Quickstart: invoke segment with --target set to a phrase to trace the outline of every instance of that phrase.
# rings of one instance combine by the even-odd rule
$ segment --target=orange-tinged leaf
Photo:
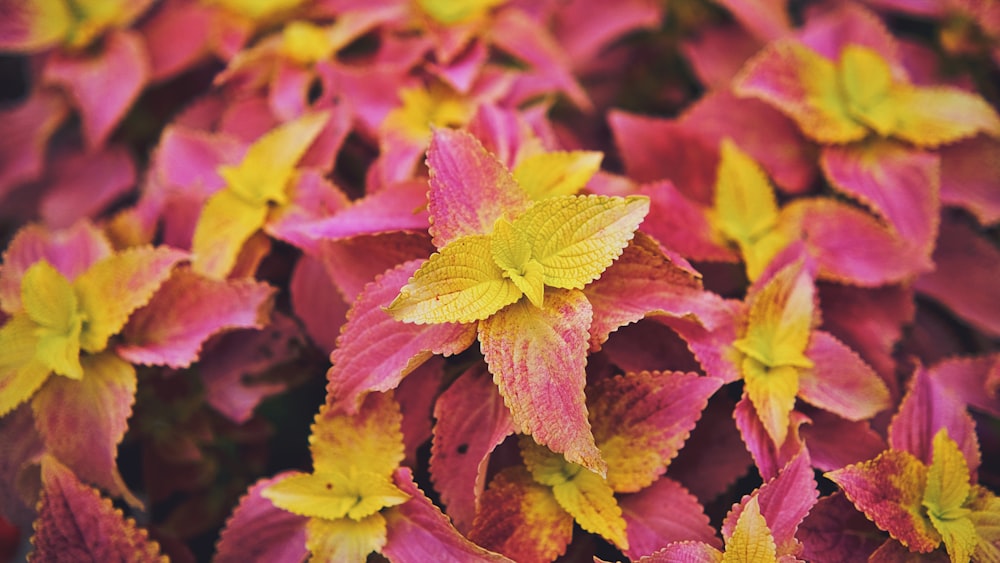
[[[387,507],[395,506],[407,501],[409,497],[395,486],[389,476],[363,471],[353,471],[349,474],[335,473],[298,474],[290,476],[274,483],[262,491],[262,495],[280,508],[298,515],[329,520],[348,518],[359,521]]]
[[[549,197],[573,195],[580,191],[600,168],[604,153],[593,151],[559,151],[536,154],[526,157],[517,164],[513,171],[514,178],[533,200],[541,200]]]
[[[770,44],[747,63],[735,79],[735,90],[739,95],[755,97],[770,104],[796,121],[805,135],[821,143],[842,144],[861,140],[869,134],[867,128],[850,117],[843,97],[834,63],[817,52],[794,40],[778,40]]]
[[[573,535],[573,518],[557,502],[550,487],[538,484],[522,466],[513,466],[500,471],[483,494],[480,511],[477,513],[469,539],[486,548],[503,554],[517,561],[551,561],[563,554]]]
[[[192,240],[192,267],[195,272],[214,279],[224,279],[233,268],[246,241],[265,224],[269,210],[266,203],[250,203],[230,190],[224,189],[212,195],[206,202],[196,225]]]
[[[838,71],[848,110],[852,117],[870,127],[881,135],[886,137],[890,134],[895,123],[895,111],[889,98],[894,85],[892,70],[887,61],[873,49],[859,45],[852,44],[844,47],[840,56]]]
[[[121,330],[134,310],[147,304],[164,281],[170,276],[173,266],[185,257],[184,253],[169,248],[137,247],[116,254],[97,262],[75,280],[74,285],[80,304],[80,309],[86,320],[80,339],[82,349],[92,354],[106,349],[109,338]]]
[[[895,119],[892,130],[892,136],[925,148],[933,148],[984,133],[996,138],[1000,136],[1000,115],[983,97],[952,87],[914,87],[902,85],[893,90],[891,102]]]
[[[799,386],[799,378],[798,369],[793,366],[781,366],[774,368],[769,368],[752,358],[745,358],[743,362],[745,389],[766,431],[777,446],[781,446],[787,436],[791,412],[793,410]]]
[[[47,364],[36,358],[38,338],[35,333],[37,326],[27,315],[21,314],[13,317],[0,328],[0,417],[4,416],[18,406],[29,400],[46,381],[52,370]]]
[[[219,173],[226,181],[226,188],[250,204],[261,205],[269,203],[284,204],[288,202],[288,189],[295,174],[296,165],[325,126],[330,116],[326,111],[307,115],[281,125],[267,133],[250,146],[241,162],[235,166],[224,165],[219,168]]]
[[[745,335],[733,344],[739,351],[768,367],[790,366],[810,368],[814,365],[804,354],[810,338],[814,304],[814,286],[811,278],[800,261],[783,268],[759,290],[748,296],[748,325]]]
[[[777,561],[777,551],[773,536],[762,514],[756,497],[751,497],[745,506],[738,520],[732,535],[727,541],[725,552],[722,558],[722,563],[769,563]]]
[[[634,236],[634,232],[649,210],[649,199],[644,196],[617,197],[592,195],[554,197],[536,202],[511,224],[511,234],[528,242],[531,247],[531,257],[543,266],[545,286],[579,290],[598,277],[616,259]]]
[[[324,404],[316,416],[309,441],[313,459],[314,471],[318,474],[334,473],[349,474],[353,471],[361,471],[389,477],[405,457],[401,430],[402,418],[398,403],[393,399],[392,394],[369,393],[357,414],[351,415],[332,411]]]
[[[946,429],[942,428],[935,436],[933,442],[933,460],[928,470],[926,487],[923,497],[923,506],[927,508],[930,521],[941,535],[952,561],[968,561],[975,550],[978,540],[975,527],[969,517],[971,511],[965,506],[971,492],[969,469],[964,456],[956,442],[949,437]]]
[[[430,257],[416,272],[394,301],[388,306],[387,311],[399,320],[421,324],[435,324],[449,322],[465,323],[487,318],[506,306],[519,300],[523,292],[507,277],[494,261],[490,237],[485,235],[471,235],[455,240]]]
[[[370,553],[380,551],[386,543],[386,520],[380,513],[375,513],[359,521],[348,519],[329,520],[313,518],[306,525],[306,546],[310,553],[313,561],[323,561],[353,563],[364,563]]]

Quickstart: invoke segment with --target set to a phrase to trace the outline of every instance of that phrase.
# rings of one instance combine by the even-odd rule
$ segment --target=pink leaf
[[[727,8],[742,25],[753,32],[755,36],[764,41],[777,39],[790,33],[792,25],[788,15],[786,1],[751,0],[720,0],[720,4]]]
[[[889,426],[888,433],[889,444],[892,449],[909,452],[929,467],[932,461],[933,437],[942,428],[947,429],[948,437],[957,443],[968,464],[970,475],[975,476],[981,460],[978,441],[973,420],[966,410],[964,402],[932,378],[927,369],[918,366],[910,382],[909,388]]]
[[[130,153],[120,145],[105,148],[93,154],[75,153],[67,154],[49,163],[51,172],[46,184],[46,192],[41,204],[41,214],[46,223],[54,228],[66,228],[79,219],[97,216],[117,200],[121,199],[135,185],[137,173]]]
[[[561,47],[578,67],[598,57],[603,49],[617,39],[633,31],[655,28],[659,25],[662,17],[662,8],[644,0],[627,0],[611,4],[598,0],[573,0],[563,4],[555,15],[554,34]]]
[[[426,233],[393,232],[376,235],[365,235],[351,238],[328,241],[321,241],[318,252],[318,259],[323,262],[329,276],[346,301],[352,303],[368,283],[387,270],[391,269],[409,260],[427,258],[435,249]]]
[[[42,175],[45,162],[46,148],[51,136],[68,115],[69,108],[64,100],[57,92],[37,87],[24,102],[10,109],[0,112],[0,202],[14,188],[20,184],[38,179]]]
[[[811,422],[807,416],[797,411],[791,411],[787,437],[779,447],[776,446],[748,397],[744,396],[736,406],[732,414],[747,450],[752,456],[762,478],[768,480],[776,477],[781,469],[803,451],[804,445],[800,434],[802,425]]]
[[[669,317],[670,316],[655,318],[676,331],[687,343],[689,348],[708,375],[718,378],[726,382],[736,381],[743,376],[739,364],[742,355],[731,345],[737,338],[740,320],[745,317],[745,307],[742,302],[734,300],[723,300],[717,311],[719,321],[711,331],[700,323],[689,319]]]
[[[202,345],[211,336],[224,330],[240,328],[262,328],[267,323],[275,291],[271,286],[248,279],[234,280],[216,280],[203,277],[186,268],[178,271],[162,285],[149,304],[134,313],[123,331],[124,343],[117,348],[117,353],[134,364],[165,365],[175,368],[187,367],[199,357]]]
[[[460,352],[472,344],[475,338],[475,325],[451,323],[432,325],[422,325],[403,323],[394,319],[384,309],[396,296],[423,261],[415,260],[405,263],[387,272],[365,287],[352,306],[338,341],[338,345],[331,355],[332,366],[328,372],[328,403],[355,412],[365,394],[372,391],[385,391],[395,388],[404,376],[434,354],[451,355]]]
[[[533,136],[530,126],[521,114],[515,111],[490,104],[481,104],[467,127],[468,131],[475,137],[480,140],[486,150],[496,156],[499,161],[509,169],[513,169],[521,152]]]
[[[936,385],[949,391],[973,408],[986,413],[996,418],[1000,418],[1000,396],[990,390],[990,379],[1000,377],[1000,356],[994,354],[982,356],[963,358],[950,358],[928,368],[929,376]]]
[[[487,152],[479,141],[466,132],[447,129],[436,129],[426,156],[430,172],[430,191],[428,195],[428,203],[431,219],[430,231],[438,248],[462,236],[473,234],[486,234],[492,232],[495,220],[507,213],[515,214],[524,210],[528,204],[528,196],[514,180],[511,174],[495,156]]]
[[[196,2],[167,0],[146,20],[139,27],[144,38],[150,62],[150,81],[158,82],[175,76],[187,69],[209,54],[209,43],[213,35],[211,8]]]
[[[999,286],[995,283],[1000,275],[1000,252],[994,244],[967,226],[956,221],[944,221],[941,226],[941,232],[932,258],[937,265],[935,270],[920,277],[916,284],[917,291],[943,304],[954,313],[977,328],[993,336],[1000,335],[1000,299],[998,295]]]
[[[736,262],[739,258],[734,251],[719,244],[714,239],[712,228],[707,219],[704,208],[677,190],[670,181],[641,185],[635,193],[650,196],[650,210],[642,226],[642,230],[653,237],[667,248],[688,259],[710,261]]]
[[[318,168],[299,170],[292,192],[292,201],[271,213],[264,228],[268,234],[295,246],[310,254],[317,253],[318,243],[314,237],[304,232],[306,226],[324,221],[348,208],[350,203],[346,195],[338,188],[326,179]]]
[[[159,144],[153,155],[153,172],[164,186],[181,190],[186,193],[206,197],[224,187],[226,182],[217,174],[219,165],[238,163],[246,149],[246,144],[232,136],[221,134],[211,134],[178,125],[172,125],[165,129]]]
[[[215,560],[219,563],[240,563],[248,560],[293,562],[306,560],[307,556],[305,526],[308,519],[277,507],[269,500],[261,496],[261,491],[295,472],[286,472],[269,479],[263,479],[254,484],[240,500],[222,531],[217,545]]]
[[[434,415],[437,421],[434,427],[434,437],[430,461],[430,471],[432,479],[450,516],[459,530],[468,534],[478,507],[479,499],[485,487],[487,465],[494,449],[515,430],[511,415],[485,367],[476,366],[467,371],[439,396],[434,408]]]
[[[128,31],[117,31],[109,34],[104,38],[103,47],[93,55],[80,55],[57,52],[48,60],[43,72],[43,80],[47,83],[64,86],[73,99],[81,114],[83,133],[89,148],[94,149],[103,145],[117,125],[125,115],[149,79],[149,62],[142,38],[138,34]]]
[[[941,198],[944,205],[958,206],[970,211],[982,225],[990,226],[1000,222],[1000,141],[984,136],[980,136],[973,139],[942,147],[939,152],[941,159]]]
[[[827,332],[814,329],[805,355],[815,363],[812,369],[799,371],[799,397],[809,403],[854,421],[870,418],[890,406],[890,393],[881,379],[856,353]]]
[[[867,421],[852,422],[823,411],[817,410],[808,412],[812,423],[802,426],[798,431],[807,445],[813,466],[821,470],[828,471],[873,458],[886,449],[887,445],[883,437],[873,430]]]
[[[320,260],[304,254],[295,265],[289,287],[289,293],[294,313],[302,322],[306,332],[315,345],[327,355],[335,348],[336,340],[346,319],[349,306],[329,277],[323,264]]]
[[[110,500],[101,497],[98,491],[80,482],[72,471],[51,457],[44,457],[42,464],[42,495],[39,507],[39,518],[35,524],[35,534],[32,540],[34,551],[29,558],[34,561],[109,561],[164,562],[168,559],[161,554],[159,545],[148,538],[147,532],[139,528],[131,518],[126,519],[120,510],[114,508]]]
[[[722,545],[697,499],[679,483],[667,477],[662,477],[649,487],[636,493],[623,495],[617,499],[626,523],[629,548],[624,554],[632,560],[651,554],[658,549],[673,542],[698,541],[720,549]]]
[[[401,381],[394,396],[399,403],[403,419],[401,426],[403,437],[405,458],[402,464],[415,467],[419,448],[420,449],[432,439],[433,411],[435,402],[441,392],[446,374],[446,359],[440,356],[433,356],[416,368]]]
[[[414,482],[409,468],[399,468],[394,475],[394,481],[399,488],[411,497],[408,502],[384,511],[387,525],[387,541],[381,552],[392,560],[405,561],[440,561],[444,560],[463,561],[510,562],[506,557],[486,550],[471,542],[455,529],[447,517],[430,501]]]
[[[752,35],[743,27],[735,23],[727,23],[711,26],[704,26],[691,38],[684,41],[681,47],[686,59],[699,80],[707,89],[718,91],[728,89],[732,81],[746,61],[761,48],[761,41]]]
[[[127,421],[131,415],[137,381],[134,367],[111,353],[106,352],[98,355],[85,355],[80,359],[84,372],[83,379],[77,380],[56,376],[50,378],[37,393],[31,403],[36,425],[49,452],[71,468],[76,475],[135,505],[141,504],[128,490],[116,466],[117,447],[128,427]],[[87,437],[81,441],[82,433]]]
[[[798,536],[803,545],[803,551],[799,556],[805,560],[817,562],[852,561],[865,561],[872,552],[884,541],[884,537],[864,515],[857,510],[843,494],[835,494],[820,499],[799,527]]]
[[[908,146],[886,141],[826,148],[821,153],[821,164],[825,174],[835,188],[858,200],[886,219],[899,235],[923,257],[931,253],[936,235],[940,204],[939,197],[940,159],[937,154],[916,150]]]
[[[537,308],[525,299],[505,308],[479,324],[480,348],[518,428],[555,452],[564,454],[567,460],[604,474],[608,468],[595,445],[587,415],[584,392],[588,331],[592,318],[592,309],[583,292],[578,290],[547,290],[543,308]]]
[[[898,65],[899,49],[896,39],[878,16],[862,6],[852,3],[843,3],[824,6],[808,12],[806,26],[799,32],[799,39],[814,50],[831,59],[836,60],[845,46],[851,44],[865,46],[874,50],[892,64]]]
[[[30,406],[23,404],[0,419],[0,451],[5,452],[0,458],[0,507],[0,518],[6,519],[13,525],[21,529],[23,533],[30,534],[31,524],[35,517],[35,507],[38,490],[37,476],[38,462],[45,451],[44,443],[36,429]]]
[[[8,245],[3,255],[3,266],[0,270],[0,308],[9,313],[14,313],[21,309],[20,287],[23,274],[32,265],[42,259],[47,261],[69,280],[73,280],[96,262],[112,254],[111,245],[102,232],[88,221],[82,221],[67,229],[52,231],[40,225],[29,225],[21,228]]]
[[[412,181],[390,185],[355,202],[330,216],[293,227],[305,236],[315,239],[336,239],[394,231],[420,231],[428,228],[427,191],[425,182]]]

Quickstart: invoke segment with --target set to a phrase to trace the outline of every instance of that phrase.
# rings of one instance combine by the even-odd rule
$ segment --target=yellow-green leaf
[[[773,535],[765,519],[761,513],[756,495],[746,503],[738,519],[732,535],[726,543],[726,549],[722,559],[723,563],[775,563],[777,559],[777,550]]]
[[[783,366],[769,368],[751,357],[746,357],[742,365],[746,391],[765,429],[775,444],[780,447],[787,436],[791,411],[793,410],[799,387],[799,379],[798,368],[791,366]]]
[[[310,442],[314,471],[321,474],[330,473],[349,474],[353,472],[368,472],[390,478],[404,458],[403,436],[401,431],[402,417],[399,406],[391,393],[370,393],[365,398],[358,412],[352,416],[340,411],[331,411],[327,405],[322,406],[311,428]]]
[[[43,259],[29,266],[21,279],[21,298],[23,306],[29,317],[38,325],[60,332],[68,331],[78,310],[78,302],[71,283],[47,261]]]
[[[848,111],[852,117],[870,127],[881,135],[886,136],[890,134],[896,122],[896,112],[889,100],[894,86],[892,70],[887,61],[873,49],[859,45],[851,44],[842,49],[838,71],[845,98]]]
[[[927,510],[932,524],[941,535],[952,561],[968,561],[975,550],[979,540],[973,523],[970,518],[971,510],[965,506],[971,494],[971,486],[968,466],[964,456],[958,446],[948,435],[946,429],[942,428],[934,437],[933,444],[932,462],[928,470],[927,484],[923,496],[923,505]]]
[[[544,268],[539,262],[531,257],[531,244],[527,239],[514,231],[510,222],[502,218],[496,221],[491,239],[491,248],[494,261],[503,271],[503,276],[511,280],[528,298],[531,303],[538,307],[543,307],[544,287]]]
[[[278,507],[301,516],[331,520],[346,518],[358,521],[387,507],[399,505],[408,500],[409,496],[394,485],[389,477],[368,472],[355,471],[350,474],[334,473],[302,474],[290,476],[274,483],[262,491],[262,495]]]
[[[741,244],[750,244],[774,228],[777,223],[779,213],[774,191],[764,171],[753,159],[727,138],[720,144],[720,159],[717,171],[715,201],[712,217],[714,226],[728,239]]]
[[[387,539],[386,519],[378,512],[358,521],[347,519],[332,520],[310,519],[306,525],[306,546],[311,555],[311,561],[325,562],[364,563],[371,552],[379,552],[385,546]]]
[[[38,338],[36,334],[37,325],[25,314],[15,314],[0,330],[0,417],[4,416],[13,409],[29,400],[50,376],[51,368],[36,357]]]
[[[246,241],[265,224],[268,213],[268,204],[250,203],[229,190],[222,190],[210,197],[203,208],[194,232],[192,243],[192,267],[195,272],[214,279],[223,279],[230,273]]]
[[[891,135],[920,147],[933,148],[984,133],[1000,139],[1000,117],[995,109],[981,96],[951,87],[919,87],[899,84],[893,91],[890,103],[895,118]]]
[[[580,289],[598,277],[622,252],[649,209],[649,199],[644,196],[617,197],[593,196],[559,196],[536,202],[512,222],[512,236],[521,237],[531,245],[531,258],[542,264],[545,285],[559,288]]]
[[[479,18],[486,14],[490,9],[501,4],[507,0],[417,0],[417,3],[426,14],[440,23],[446,25],[452,25],[468,22]]]
[[[525,158],[513,169],[513,177],[534,201],[556,196],[574,195],[581,190],[599,169],[603,158],[603,153],[594,151],[560,151],[535,154]]]
[[[735,347],[746,355],[769,367],[792,366],[803,368],[813,368],[813,362],[804,354],[810,339],[814,305],[814,286],[811,278],[804,269],[802,263],[798,262],[782,269],[757,292],[748,297],[749,304],[748,325],[745,335],[734,343]]]
[[[242,161],[236,166],[223,165],[219,169],[219,175],[225,179],[228,190],[254,205],[263,205],[270,203],[281,205],[288,203],[287,189],[295,175],[296,165],[306,152],[323,129],[329,119],[329,114],[324,112],[305,115],[293,121],[287,122],[268,132],[250,146]]]
[[[447,245],[428,259],[401,290],[396,299],[388,306],[387,311],[399,320],[421,324],[432,324],[450,322],[467,323],[487,318],[504,307],[519,300],[523,292],[504,273],[494,261],[490,237],[486,235],[472,235],[457,239]]]

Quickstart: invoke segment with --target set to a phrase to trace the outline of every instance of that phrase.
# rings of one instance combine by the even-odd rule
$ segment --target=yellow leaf
[[[329,30],[306,21],[295,21],[286,25],[282,32],[281,52],[290,59],[301,65],[310,65],[330,57],[334,52],[336,47],[331,40]]]
[[[353,472],[367,472],[390,478],[404,458],[403,436],[401,431],[402,417],[399,406],[391,393],[369,393],[355,415],[348,415],[340,411],[332,413],[326,405],[322,406],[312,426],[309,440],[315,472],[349,474]]]
[[[507,0],[416,0],[419,7],[430,17],[445,25],[452,25],[468,22],[482,17],[492,8],[505,2]]]
[[[10,46],[14,50],[22,52],[34,52],[50,48],[68,39],[74,22],[73,14],[67,0],[36,0],[29,2],[21,2],[23,13],[18,15],[8,14],[4,17],[11,18],[17,17],[26,19],[22,35],[15,38]],[[5,40],[4,48],[8,47]]]
[[[486,235],[470,235],[455,240],[430,257],[417,271],[393,302],[388,306],[387,311],[399,320],[421,324],[432,324],[450,322],[471,322],[487,318],[504,307],[519,300],[523,292],[507,277],[494,261],[490,237]]]
[[[457,127],[465,124],[471,117],[471,107],[460,94],[439,83],[432,83],[428,88],[421,87],[403,88],[398,92],[402,104],[388,113],[381,126],[385,130],[394,131],[415,142],[424,142],[431,137],[431,127]]]
[[[513,170],[513,177],[534,201],[556,196],[573,195],[580,191],[600,168],[604,153],[593,151],[561,151],[536,154],[524,158]]]
[[[282,14],[286,13],[303,4],[304,0],[211,0],[211,2],[221,5],[226,8],[235,13],[246,17],[257,23],[265,23],[273,19]]]
[[[509,279],[528,297],[529,301],[537,307],[543,307],[544,288],[543,267],[538,261],[531,258],[531,242],[512,229],[511,223],[502,218],[496,221],[491,239],[491,249],[494,261],[503,271],[503,276]]]
[[[265,224],[269,210],[266,203],[257,204],[248,202],[231,191],[224,189],[210,197],[203,208],[195,229],[192,241],[192,267],[195,272],[214,279],[223,279],[229,275],[245,242]]]
[[[726,549],[722,559],[723,563],[775,563],[777,559],[777,550],[773,535],[765,519],[761,513],[756,496],[752,496],[746,504],[738,519],[732,535],[726,543]]]
[[[347,518],[358,521],[391,506],[395,506],[407,501],[410,497],[394,485],[389,477],[368,472],[355,471],[350,474],[332,473],[303,474],[293,475],[274,483],[262,491],[262,495],[279,508],[303,516],[333,520]]]
[[[578,472],[586,470],[582,465],[567,462],[563,456],[552,451],[548,448],[537,443],[530,436],[520,435],[518,440],[522,458],[533,479],[540,484],[553,486],[567,482],[575,477]]]
[[[757,281],[775,256],[793,242],[793,238],[781,228],[776,228],[748,245],[739,247],[744,259],[747,276],[750,281]]]
[[[900,85],[893,91],[890,103],[896,118],[890,135],[920,147],[933,148],[984,133],[1000,139],[1000,118],[994,108],[980,96],[953,87],[919,87],[907,85]]]
[[[973,559],[977,561],[988,562],[1000,562],[1000,498],[990,490],[980,485],[973,485],[968,504],[971,512],[969,517],[973,524],[977,535],[979,539]]]
[[[325,562],[364,563],[371,552],[379,552],[385,546],[387,539],[386,519],[378,512],[358,521],[347,519],[332,520],[310,519],[306,525],[306,546],[311,555],[310,561]]]
[[[773,190],[765,172],[753,159],[727,138],[720,144],[720,160],[717,172],[715,202],[712,218],[716,228],[730,240],[743,244],[750,244],[774,228],[778,220],[778,207]]]
[[[620,254],[649,210],[649,199],[644,196],[617,197],[593,196],[559,196],[535,202],[511,224],[513,235],[524,238],[531,246],[531,257],[542,265],[545,286],[579,290],[598,277]]]
[[[965,506],[972,492],[968,466],[964,456],[958,446],[948,435],[946,429],[942,428],[934,437],[933,444],[932,462],[928,470],[927,483],[923,497],[923,505],[927,510],[932,524],[941,535],[952,561],[968,561],[975,550],[979,540],[973,523],[970,518],[971,510]]]
[[[28,401],[47,380],[51,372],[51,368],[36,357],[38,338],[36,334],[37,325],[24,313],[14,315],[0,330],[0,418],[18,406]]]
[[[887,61],[871,48],[853,44],[845,47],[841,53],[838,70],[848,110],[852,117],[870,127],[882,136],[888,136],[894,127],[897,113],[890,100],[890,95],[894,87],[892,70]]]
[[[814,305],[813,301],[814,287],[811,279],[800,261],[779,271],[760,291],[748,298],[749,304],[748,325],[744,337],[734,342],[734,346],[741,352],[768,367],[791,366],[810,369],[814,364],[804,354],[810,339]]]
[[[37,359],[57,374],[77,380],[83,377],[83,369],[80,363],[81,335],[83,319],[80,313],[78,299],[70,282],[45,260],[40,260],[26,270],[21,282],[21,298],[27,316],[38,325],[34,332],[37,337],[35,348]]]
[[[791,366],[781,366],[774,368],[768,368],[753,358],[746,357],[742,365],[746,391],[765,429],[778,448],[784,443],[788,430],[791,410],[793,410],[799,387],[799,379],[798,368]]]

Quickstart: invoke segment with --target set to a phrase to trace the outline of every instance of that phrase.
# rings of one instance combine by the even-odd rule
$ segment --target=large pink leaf
[[[267,284],[248,279],[232,280],[216,280],[203,277],[186,268],[177,271],[165,282],[147,305],[134,313],[123,331],[124,343],[116,348],[117,353],[134,364],[165,365],[175,368],[187,367],[199,357],[202,345],[212,335],[224,330],[240,328],[262,328],[267,323],[275,289]]]
[[[870,214],[854,206],[828,198],[799,199],[783,209],[782,218],[794,221],[818,267],[819,278],[842,283],[871,287],[908,280],[930,267],[925,252],[915,248],[903,237]]]
[[[301,320],[308,335],[315,345],[326,354],[331,353],[336,344],[336,340],[345,321],[349,306],[330,278],[322,262],[314,257],[303,254],[295,265],[289,285],[289,292],[293,310],[297,318]]]
[[[981,224],[990,226],[1000,222],[1000,141],[983,135],[966,141],[942,147],[939,152],[941,159],[941,200],[946,205],[959,206],[971,212]]]
[[[604,474],[608,468],[595,444],[588,419],[584,393],[588,331],[592,318],[592,309],[583,292],[578,290],[547,290],[543,308],[537,308],[525,299],[503,309],[479,324],[479,339],[482,352],[519,430],[534,437],[537,442],[565,456],[567,460]]]
[[[720,304],[717,313],[720,320],[711,331],[695,320],[665,316],[655,318],[676,331],[687,343],[689,348],[708,375],[718,378],[726,382],[736,381],[742,377],[740,366],[742,354],[732,346],[745,314],[745,305],[739,300],[723,300]]]
[[[1000,399],[995,390],[990,389],[991,376],[995,381],[1000,375],[1000,356],[993,354],[983,356],[948,359],[928,368],[929,375],[936,385],[951,392],[974,409],[987,413],[996,418],[1000,418]]]
[[[161,553],[157,543],[149,539],[146,531],[137,527],[131,518],[126,519],[120,510],[114,508],[110,500],[101,497],[98,491],[80,482],[71,470],[48,455],[42,462],[42,496],[39,505],[39,517],[34,526],[35,534],[32,539],[34,550],[29,559],[35,561],[101,561],[164,562],[168,560]]]
[[[41,216],[51,228],[66,228],[78,220],[88,217],[95,217],[125,195],[136,183],[136,169],[131,156],[127,150],[120,146],[109,147],[94,153],[71,153],[63,155],[49,163],[50,174],[46,182],[46,192],[41,203]]]
[[[821,470],[828,471],[873,458],[887,448],[886,440],[871,428],[867,421],[852,422],[821,410],[807,412],[812,423],[802,426],[798,431],[807,445],[813,466]]]
[[[225,182],[218,174],[218,166],[225,164],[237,164],[246,150],[246,144],[232,136],[221,134],[211,134],[176,124],[166,127],[152,158],[153,172],[164,186],[171,187],[193,195],[207,197],[225,186]]]
[[[890,406],[890,393],[880,377],[852,350],[825,331],[813,330],[805,355],[814,363],[813,369],[799,370],[799,397],[809,403],[854,421],[870,418]]]
[[[889,444],[892,449],[909,452],[926,465],[930,466],[933,456],[933,438],[941,428],[947,429],[948,437],[957,443],[965,458],[971,475],[976,475],[981,459],[974,421],[966,411],[965,403],[931,376],[926,368],[918,366],[910,382],[908,390],[889,426],[888,433]]]
[[[773,536],[779,555],[795,555],[798,551],[798,541],[795,537],[797,529],[817,501],[818,493],[809,456],[803,451],[788,463],[777,476],[763,484],[756,493],[761,513],[764,517]],[[741,504],[730,512],[724,521],[722,530],[724,537],[730,538],[745,504]]]
[[[286,472],[269,479],[264,479],[254,484],[240,500],[221,533],[218,543],[214,560],[218,563],[241,563],[249,560],[293,562],[306,560],[308,553],[306,546],[306,527],[307,518],[279,508],[261,495],[261,491],[295,472]]]
[[[335,239],[351,237],[359,235],[408,230],[418,231],[428,229],[427,190],[425,182],[412,181],[390,185],[359,200],[330,216],[294,227],[304,235],[316,239]]]
[[[181,0],[168,0],[162,3],[152,16],[141,23],[141,32],[145,40],[150,63],[150,81],[157,82],[175,76],[208,55],[210,41],[213,35],[211,7],[199,3]]]
[[[222,335],[204,354],[198,365],[205,391],[205,399],[209,405],[238,424],[246,423],[251,417],[254,409],[263,399],[283,391],[289,382],[268,372],[294,360],[306,344],[297,323],[286,315],[275,314],[268,325],[261,330],[251,329],[238,330]]]
[[[466,534],[471,529],[479,499],[485,487],[486,472],[492,451],[515,430],[510,414],[484,366],[475,366],[467,371],[439,396],[434,408],[435,426],[430,462],[431,477],[449,515],[459,530]]]
[[[351,204],[343,192],[324,177],[321,170],[313,168],[299,170],[292,191],[292,201],[269,215],[264,230],[270,235],[302,249],[306,253],[313,254],[317,251],[318,243],[315,238],[303,232],[303,226],[323,221],[342,211]]]
[[[686,60],[699,80],[706,89],[718,91],[728,89],[732,81],[746,61],[761,48],[761,41],[749,33],[746,29],[734,22],[728,22],[712,26],[704,26],[693,36],[682,43],[681,48]]]
[[[996,282],[1000,273],[1000,252],[994,244],[964,224],[947,220],[942,223],[940,235],[933,256],[937,269],[918,278],[916,285],[917,291],[934,299],[977,328],[993,336],[1000,335],[1000,299],[998,295],[1000,288]]]
[[[636,492],[652,484],[662,474],[684,444],[710,398],[721,385],[720,380],[691,373],[669,372],[645,372],[604,379],[593,384],[588,391],[588,407],[592,421],[594,438],[608,465],[607,482],[615,492]]]
[[[427,164],[430,170],[430,191],[428,195],[428,206],[431,218],[430,231],[438,248],[462,236],[474,234],[486,234],[492,232],[495,220],[506,214],[517,214],[528,206],[528,196],[517,184],[508,170],[495,156],[487,152],[480,142],[467,132],[441,128],[435,130],[427,155]]]
[[[887,219],[899,235],[923,256],[929,255],[935,242],[940,206],[940,157],[935,153],[920,151],[908,146],[888,141],[878,141],[853,145],[825,147],[821,155],[821,165],[825,174],[834,187],[870,207],[877,213]]]
[[[21,279],[26,270],[41,259],[45,260],[71,281],[96,262],[111,255],[112,249],[110,243],[100,230],[87,221],[82,221],[65,230],[52,231],[40,225],[29,225],[21,228],[8,245],[3,255],[3,266],[0,270],[0,308],[9,313],[14,313],[21,309],[21,299],[20,295]]]
[[[318,251],[318,258],[324,265],[330,278],[348,303],[353,303],[367,284],[386,271],[410,260],[426,258],[432,254],[435,249],[427,233],[393,232],[376,235],[364,235],[347,239],[321,241]]]
[[[405,458],[402,463],[408,466],[416,466],[418,453],[423,456],[422,448],[432,440],[434,422],[433,417],[434,405],[444,385],[443,379],[450,373],[446,373],[446,358],[439,356],[433,356],[416,368],[401,381],[394,394],[403,416],[401,427],[403,437]]]
[[[555,15],[554,34],[561,47],[578,67],[595,60],[603,49],[616,39],[628,33],[641,29],[655,28],[659,25],[662,15],[660,7],[644,0],[626,0],[612,4],[597,0],[572,0],[563,4]]]
[[[679,483],[667,477],[662,477],[649,487],[639,492],[618,497],[618,502],[625,520],[629,546],[625,553],[631,560],[647,555],[672,542],[691,541],[702,542],[721,549],[721,543],[697,499]]]
[[[387,272],[365,287],[352,306],[335,350],[331,355],[332,366],[328,372],[328,404],[341,406],[351,412],[355,411],[366,393],[373,391],[385,391],[395,388],[406,374],[434,354],[451,355],[460,352],[472,344],[475,338],[475,325],[451,323],[428,325],[402,323],[389,315],[384,309],[396,296],[423,261],[415,260],[405,263]]]
[[[650,315],[669,315],[689,318],[709,328],[714,328],[720,321],[718,311],[723,298],[701,289],[700,276],[676,264],[662,253],[655,242],[639,232],[622,254],[600,277],[583,289],[594,310],[594,319],[590,329],[590,348],[597,351],[614,330]]]
[[[135,368],[110,352],[97,355],[85,355],[80,359],[84,372],[83,379],[77,380],[56,376],[51,377],[35,396],[31,403],[36,425],[49,452],[72,468],[73,472],[82,479],[95,484],[115,495],[124,497],[131,505],[140,503],[128,490],[116,466],[117,447],[128,427],[127,421],[131,414],[137,382]],[[85,434],[86,440],[81,440],[81,433]]]
[[[480,140],[486,150],[496,156],[498,160],[509,169],[513,169],[521,152],[533,137],[533,133],[528,123],[521,114],[513,110],[490,104],[481,104],[466,128],[475,137]]]
[[[69,108],[64,100],[57,92],[37,87],[32,94],[20,105],[0,112],[0,201],[15,187],[22,183],[38,179],[42,174],[45,161],[46,147],[51,136],[67,116]]]
[[[387,525],[387,541],[382,553],[394,561],[440,561],[444,560],[461,561],[510,562],[507,558],[484,549],[469,540],[453,527],[448,518],[427,498],[414,481],[409,468],[399,468],[394,475],[395,484],[405,493],[410,495],[410,500],[384,512]]]
[[[85,140],[90,148],[102,146],[138,96],[149,79],[149,62],[142,38],[136,33],[129,31],[116,31],[107,35],[104,39],[102,48],[94,53],[82,55],[56,52],[48,60],[43,71],[43,79],[46,83],[59,85],[65,88],[80,111]]]
[[[800,558],[818,563],[832,563],[836,561],[866,561],[868,557],[884,540],[884,536],[862,513],[857,510],[843,494],[838,493],[820,499],[799,527],[798,537],[804,547]]]
[[[802,426],[810,422],[809,418],[800,412],[793,410],[790,414],[788,433],[781,446],[777,447],[761,421],[760,417],[748,397],[744,396],[737,404],[732,414],[746,448],[753,458],[759,474],[766,480],[774,478],[782,468],[797,456],[805,448],[800,433]]]

